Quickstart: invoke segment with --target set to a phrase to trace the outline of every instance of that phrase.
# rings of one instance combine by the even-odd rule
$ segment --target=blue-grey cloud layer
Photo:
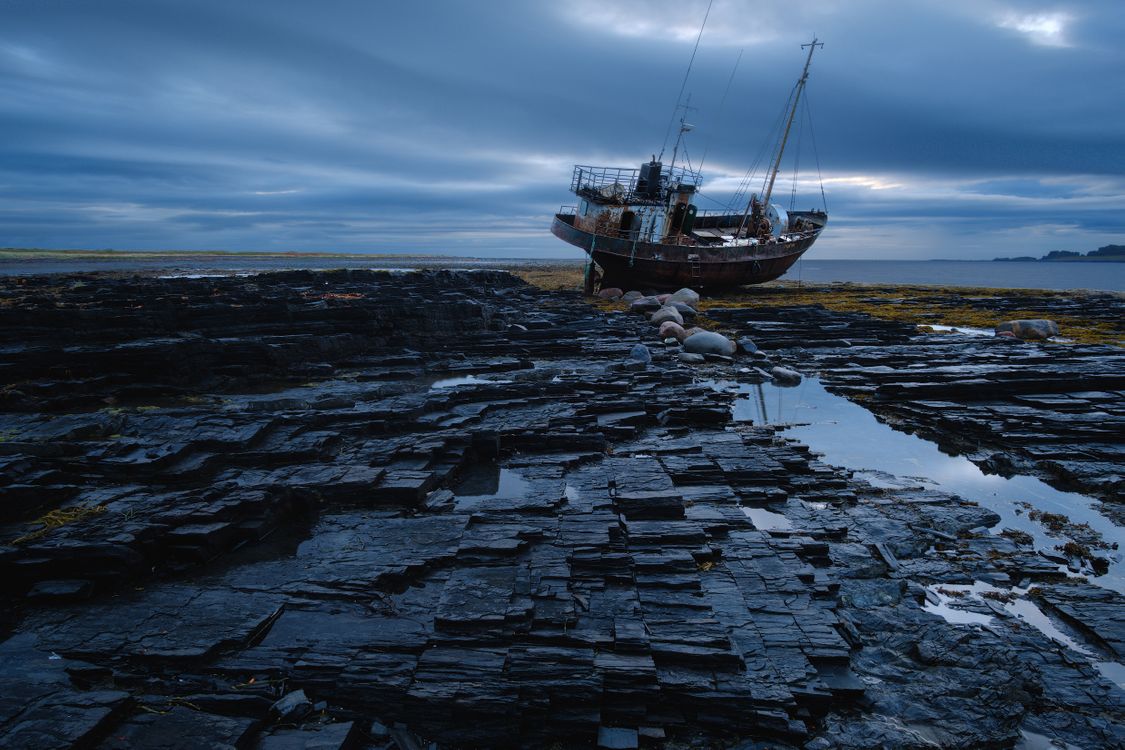
[[[705,3],[623,0],[611,7],[595,2],[289,2],[10,0],[0,2],[0,246],[463,252],[474,255],[576,256],[545,231],[553,209],[566,201],[571,163],[638,163],[659,148]],[[716,0],[688,88],[696,109],[690,153],[697,160],[706,148],[711,208],[723,203],[767,137],[801,64],[800,44],[814,29],[827,43],[814,62],[809,94],[833,225],[815,251],[823,257],[986,257],[1094,247],[1125,237],[1125,58],[1119,42],[1125,25],[1118,3],[860,2],[846,6],[811,0],[786,5]],[[718,106],[740,48],[745,52],[725,107]],[[798,205],[820,201],[817,185],[803,183]],[[807,136],[800,151],[803,166],[814,165]]]

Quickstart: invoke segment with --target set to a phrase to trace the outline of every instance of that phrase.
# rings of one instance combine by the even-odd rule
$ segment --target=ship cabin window
[[[579,210],[581,216],[587,216],[589,204],[588,204],[587,200],[583,199],[580,203]]]

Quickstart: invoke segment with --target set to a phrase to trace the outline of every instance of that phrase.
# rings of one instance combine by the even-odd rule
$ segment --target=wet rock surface
[[[1098,660],[1120,661],[1122,596],[1068,579],[1021,540],[987,534],[996,517],[970,501],[929,490],[879,488],[852,478],[767,426],[731,422],[730,395],[699,381],[699,372],[730,373],[738,364],[684,365],[673,351],[652,346],[647,363],[628,354],[655,334],[639,315],[596,313],[571,295],[539,292],[502,273],[301,273],[218,279],[47,277],[4,280],[0,294],[1,546],[0,747],[538,747],[738,747],[1008,746],[1030,733],[1089,748],[1119,746],[1125,693],[1084,657],[980,600],[983,624],[957,624],[934,613],[928,587],[987,580],[1009,589],[1033,581],[1035,601]],[[725,318],[789,364],[815,364],[836,389],[871,396],[875,410],[917,408],[910,424],[924,425],[925,409],[902,384],[964,386],[935,364],[959,347],[997,372],[1041,362],[1018,345],[949,339],[931,346],[905,326],[812,311],[772,321]],[[1067,366],[1108,394],[1113,353],[1074,346]],[[878,380],[921,348],[937,379]],[[1120,472],[1120,453],[1104,452],[1097,459]],[[980,401],[943,396],[971,414]],[[1051,414],[1051,403],[1024,405]]]
[[[1125,509],[1120,502],[1125,493],[1125,350],[1114,346],[1035,344],[960,334],[920,334],[914,325],[874,319],[867,315],[831,312],[814,305],[793,308],[741,309],[710,309],[710,317],[749,333],[763,350],[782,353],[821,372],[828,387],[856,400],[895,425],[923,435],[951,453],[964,454],[983,467],[998,474],[1031,473],[1059,487],[1093,495],[1107,501],[1107,512],[1125,524]],[[1125,302],[1117,296],[1074,300],[1097,308],[1097,315],[1125,317]]]

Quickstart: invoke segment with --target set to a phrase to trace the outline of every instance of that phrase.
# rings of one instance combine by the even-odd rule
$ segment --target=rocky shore
[[[1028,474],[1093,497],[1121,525],[1125,356],[1113,346],[1045,344],[921,331],[913,324],[815,305],[687,305],[697,324],[724,333],[739,349],[688,356],[686,310],[658,323],[615,302],[592,306],[575,293],[542,291],[506,273],[345,271],[196,279],[85,275],[0,279],[0,747],[452,748],[457,747],[751,748],[972,747],[1118,747],[1125,744],[1125,605],[1112,584],[1120,554],[1068,520],[1046,519],[1072,547],[1058,553],[995,527],[1000,517],[973,500],[925,488],[877,486],[827,464],[775,426],[732,421],[733,392],[717,383],[779,383],[810,375],[904,430],[916,432],[994,472]]]

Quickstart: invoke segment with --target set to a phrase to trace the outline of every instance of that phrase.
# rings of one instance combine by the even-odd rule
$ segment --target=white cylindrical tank
[[[771,232],[773,236],[777,237],[788,231],[788,225],[789,223],[787,211],[779,205],[771,202],[768,207],[767,212],[767,217],[771,224]]]

